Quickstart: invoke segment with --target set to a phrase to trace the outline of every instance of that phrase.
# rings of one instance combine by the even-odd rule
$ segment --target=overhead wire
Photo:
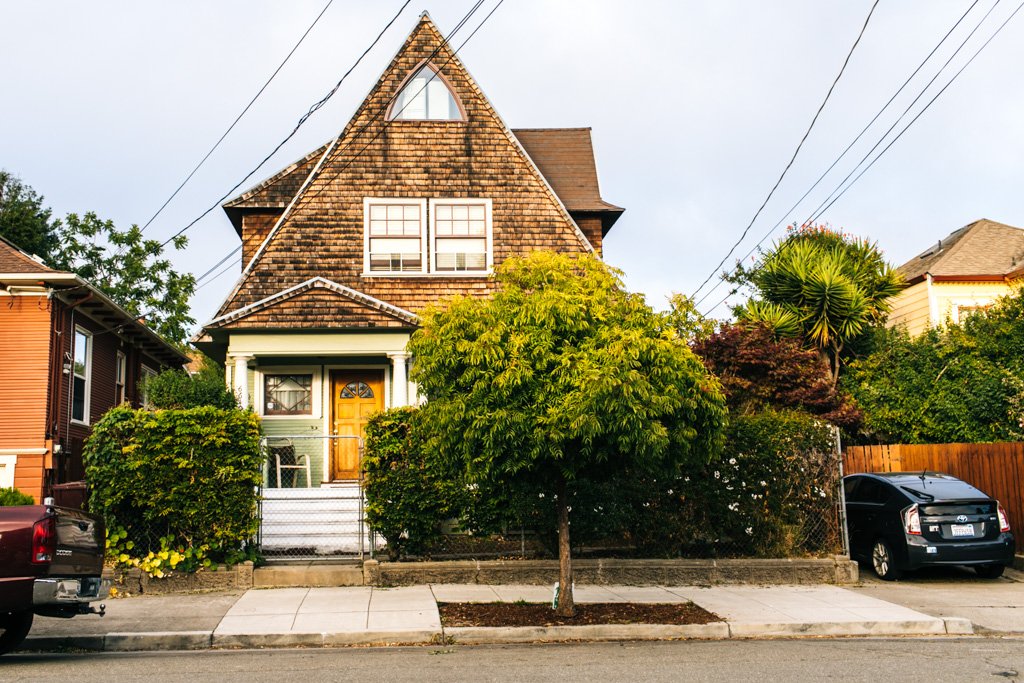
[[[729,275],[738,270],[738,264],[751,256],[769,237],[823,179],[849,151],[852,147],[902,91],[958,26],[977,3],[976,0],[957,21],[911,75],[871,120],[868,124],[815,182],[812,186],[784,216],[762,236],[760,240],[739,260],[736,267],[723,274],[723,278],[694,304],[698,306],[726,281]],[[885,139],[892,130],[902,121],[913,106],[948,66],[954,57],[959,53],[990,15],[1000,0],[996,1],[964,39],[952,54],[923,88],[911,103],[854,168],[813,212],[802,224],[811,224],[816,220],[846,191],[845,189],[826,206],[823,206],[856,171],[870,155]],[[875,161],[919,118],[942,92],[952,84],[968,64],[977,56],[1008,22],[1009,17],[986,42],[954,76],[932,100],[918,114],[876,158]],[[734,288],[723,299],[707,310],[706,315],[717,309],[731,296],[737,292]],[[866,168],[852,181],[854,182],[868,169]],[[1020,6],[1011,16],[1019,11]],[[847,189],[854,183],[850,183]]]
[[[874,0],[866,18],[838,73],[788,162],[773,186],[739,237],[722,259],[691,295],[691,298],[695,297],[714,276],[717,271],[728,259],[743,241],[767,204],[770,200],[792,166],[846,69],[855,50],[862,38],[880,0]]]
[[[335,0],[329,0],[284,58],[243,109],[222,134],[215,143],[153,215],[143,225],[140,229],[143,233],[180,192],[216,150],[250,109],[288,62],[333,3]]]

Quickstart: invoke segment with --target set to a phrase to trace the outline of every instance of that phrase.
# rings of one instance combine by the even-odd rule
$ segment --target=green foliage
[[[186,409],[204,406],[211,406],[227,410],[238,407],[236,397],[226,386],[222,374],[218,372],[201,372],[193,376],[180,369],[168,369],[146,380],[145,390],[150,409]]]
[[[365,451],[362,464],[364,474],[365,514],[370,527],[385,538],[391,559],[396,560],[404,555],[421,553],[440,536],[440,525],[458,512],[465,490],[462,477],[450,471],[424,447],[420,412],[415,408],[403,407],[380,412],[370,418],[365,429]]]
[[[160,240],[143,238],[141,229],[135,225],[124,231],[118,230],[111,220],[101,220],[93,211],[80,215],[72,213],[68,215],[59,229],[60,251],[54,256],[52,265],[56,268],[75,272],[102,290],[115,302],[130,313],[143,319],[147,325],[170,340],[183,343],[195,321],[190,315],[188,302],[195,289],[195,277],[187,273],[179,273],[165,256]],[[176,250],[184,249],[188,240],[182,235],[171,242]]]
[[[550,486],[557,481],[620,472],[625,465],[656,468],[665,462],[707,458],[718,447],[726,410],[720,387],[697,358],[639,296],[624,292],[617,274],[595,258],[535,252],[525,258],[509,258],[497,271],[499,290],[489,299],[456,298],[445,308],[430,308],[422,315],[422,326],[408,346],[416,360],[412,376],[429,399],[424,409],[439,453],[457,462],[475,480],[507,482],[513,478],[530,478]]]
[[[874,243],[840,234],[821,226],[805,226],[792,231],[774,250],[767,253],[750,269],[741,269],[730,279],[754,287],[754,296],[735,313],[742,320],[766,325],[780,335],[797,337],[830,356],[832,384],[837,384],[843,352],[873,328],[883,324],[889,309],[888,299],[903,287],[903,279],[884,259]]]
[[[58,251],[60,245],[57,233],[59,222],[51,219],[51,210],[43,205],[43,197],[37,194],[34,190],[6,171],[0,170],[0,235],[28,253],[38,256],[47,261]]]
[[[669,297],[670,309],[665,315],[666,326],[675,332],[680,338],[690,343],[700,342],[711,336],[715,330],[715,321],[702,315],[691,297],[678,293],[674,293]]]
[[[1024,384],[1018,338],[1021,322],[1013,318],[1020,312],[1020,296],[1005,302],[988,316],[982,313],[972,316],[966,326],[951,325],[941,330],[931,330],[913,339],[901,330],[889,331],[878,351],[851,364],[844,384],[864,413],[864,427],[858,438],[867,442],[916,443],[986,442],[1024,439]]]
[[[34,498],[31,496],[22,492],[15,488],[0,488],[0,507],[9,506],[31,505],[35,504]]]
[[[191,569],[209,562],[236,561],[244,555],[258,528],[256,487],[261,481],[262,460],[259,419],[249,411],[202,407],[185,410],[163,410],[152,412],[121,406],[108,411],[96,425],[83,453],[90,487],[90,509],[104,516],[109,530],[108,545],[114,558],[122,564],[160,570],[171,568],[171,552],[184,556],[173,564],[179,569]],[[153,564],[154,557],[168,564]]]

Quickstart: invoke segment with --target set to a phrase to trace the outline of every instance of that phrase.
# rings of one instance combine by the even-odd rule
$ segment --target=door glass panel
[[[372,388],[365,383],[361,382],[350,382],[343,387],[340,393],[340,398],[374,398],[374,394]]]

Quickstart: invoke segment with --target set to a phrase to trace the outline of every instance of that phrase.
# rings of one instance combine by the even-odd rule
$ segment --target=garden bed
[[[490,603],[442,603],[438,605],[443,626],[448,627],[476,626],[481,627],[556,626],[622,624],[654,624],[677,625],[705,624],[724,621],[719,616],[691,603],[676,604],[650,603],[597,603],[577,604],[575,617],[561,617],[555,614],[550,604],[515,602],[494,602]]]

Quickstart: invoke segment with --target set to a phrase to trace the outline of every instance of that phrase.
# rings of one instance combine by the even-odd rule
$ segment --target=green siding
[[[306,436],[317,436],[321,434],[322,424],[320,419],[311,418],[309,419],[266,420],[262,422],[265,435],[271,438],[301,435]],[[305,454],[309,459],[311,466],[312,487],[318,487],[324,479],[323,466],[324,438],[306,438],[300,439],[294,438],[291,442],[297,454]],[[296,486],[305,487],[305,473],[296,469],[295,480]],[[271,465],[269,481],[270,487],[276,487],[276,473]]]

